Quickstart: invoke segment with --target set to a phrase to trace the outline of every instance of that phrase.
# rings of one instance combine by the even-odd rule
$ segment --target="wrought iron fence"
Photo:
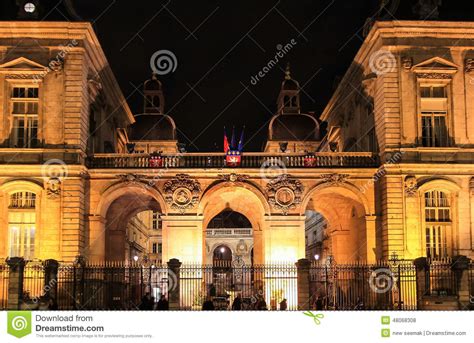
[[[42,261],[30,261],[26,263],[24,268],[23,289],[23,302],[31,308],[35,307],[39,302],[40,298],[44,295],[45,291],[44,276],[44,267]]]
[[[56,279],[49,285],[45,285],[45,268],[40,261],[26,263],[23,276],[23,305],[32,309],[45,304],[39,302],[50,288],[57,289],[56,297],[45,299],[49,301],[48,305],[63,310],[121,310],[154,309],[162,296],[167,299],[169,294],[179,294],[179,304],[174,302],[181,310],[215,309],[220,310],[298,310],[298,272],[305,273],[292,264],[246,265],[241,260],[231,261],[214,261],[213,265],[182,264],[177,275],[162,262],[141,264],[128,262],[93,264],[83,262],[74,264],[60,263]],[[306,304],[301,304],[304,308],[322,310],[417,310],[418,297],[429,296],[439,297],[457,295],[459,278],[453,270],[451,260],[428,260],[426,271],[418,274],[413,261],[396,260],[369,264],[362,263],[342,264],[313,262],[309,267],[309,290],[304,283],[300,286],[303,296],[308,289],[309,296]],[[9,272],[8,264],[0,262],[0,308],[7,308]],[[467,271],[471,304],[474,304],[474,265],[471,260]],[[418,285],[425,283],[426,294],[417,294]],[[417,281],[417,276],[424,278]]]
[[[196,310],[207,309],[204,305],[206,300],[212,302],[212,307],[217,310],[297,310],[297,270],[294,264],[246,265],[242,263],[226,261],[220,261],[210,265],[182,265],[180,271],[180,309],[185,310]]]
[[[474,263],[472,260],[469,265],[468,273],[469,283],[469,298],[470,308],[473,309],[474,309]]]
[[[427,290],[427,295],[440,296],[446,296],[457,295],[458,292],[455,274],[451,267],[452,267],[452,258],[443,258],[445,259],[428,260],[429,270]]]
[[[9,268],[5,261],[0,261],[0,309],[3,310],[7,308],[8,298],[8,288]]]
[[[60,265],[58,272],[58,308],[63,309],[96,310],[131,310],[144,309],[144,299],[147,298],[147,306],[152,306],[163,295],[168,296],[168,270],[166,266],[152,264],[145,266],[135,263],[107,263],[105,264],[93,264],[83,265],[79,264],[65,265]]]
[[[310,297],[308,307],[320,310],[362,310],[366,309],[379,310],[395,309],[400,310],[415,310],[417,305],[416,290],[416,271],[414,265],[408,261],[399,261],[395,263],[382,262],[372,265],[359,263],[338,265],[333,263],[325,264],[314,262],[310,268]]]

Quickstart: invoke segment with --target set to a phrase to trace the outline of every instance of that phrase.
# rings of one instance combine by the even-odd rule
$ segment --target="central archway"
[[[203,218],[203,261],[210,263],[209,254],[211,254],[213,248],[206,240],[206,236],[211,229],[216,225],[224,225],[238,226],[232,229],[242,229],[242,231],[232,231],[238,236],[242,236],[237,242],[235,247],[239,249],[238,254],[234,250],[234,256],[244,256],[248,258],[246,263],[250,264],[252,260],[251,255],[252,247],[253,249],[253,259],[256,264],[264,264],[264,222],[265,214],[269,212],[268,207],[263,194],[257,188],[250,184],[246,183],[241,183],[223,182],[208,189],[203,196],[201,201],[199,210]],[[224,218],[218,214],[224,214]],[[251,238],[250,244],[247,238]]]

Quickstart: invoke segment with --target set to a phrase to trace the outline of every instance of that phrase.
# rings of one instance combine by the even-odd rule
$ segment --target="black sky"
[[[179,132],[180,141],[187,143],[190,151],[211,151],[222,148],[223,126],[240,128],[245,123],[247,144],[245,150],[260,150],[266,138],[268,121],[275,110],[275,103],[287,60],[291,63],[292,76],[303,86],[302,107],[305,112],[314,111],[319,115],[334,89],[335,80],[345,72],[362,42],[362,27],[366,19],[377,10],[378,0],[285,0],[277,1],[257,0],[225,1],[75,0],[77,12],[85,20],[92,21],[103,48],[132,111],[139,114],[142,109],[142,97],[135,87],[141,91],[143,82],[151,75],[150,58],[156,50],[168,49],[176,55],[178,62],[176,72],[160,77],[165,89],[166,109],[176,122]],[[444,1],[440,11],[440,20],[474,20],[473,1]],[[298,44],[255,86],[249,80],[274,57],[279,44],[286,45],[293,38]],[[63,1],[43,1],[43,20],[69,20],[73,17],[65,11]],[[410,8],[416,0],[403,0],[393,19],[413,19]],[[2,4],[0,19],[15,19],[15,0],[0,0]]]

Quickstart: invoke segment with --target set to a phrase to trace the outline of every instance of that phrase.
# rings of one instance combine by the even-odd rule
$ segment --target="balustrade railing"
[[[238,237],[243,236],[252,236],[252,229],[250,228],[218,228],[214,229],[207,229],[206,232],[206,236],[209,237],[229,237],[234,236]]]
[[[91,168],[223,168],[227,167],[254,168],[266,167],[293,168],[338,167],[376,167],[378,164],[378,159],[374,154],[361,152],[342,152],[338,153],[328,152],[321,152],[313,154],[287,154],[283,153],[279,154],[257,153],[242,153],[241,160],[238,165],[226,163],[226,157],[224,153],[186,153],[173,155],[163,154],[158,157],[147,154],[96,154],[88,158],[88,166]]]

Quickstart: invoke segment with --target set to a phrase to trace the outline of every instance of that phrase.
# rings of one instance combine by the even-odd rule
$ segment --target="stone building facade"
[[[145,103],[142,115],[131,113],[90,24],[51,22],[0,22],[0,257],[23,256],[29,259],[53,259],[70,261],[81,255],[92,261],[129,260],[127,228],[131,219],[144,211],[159,213],[163,262],[173,258],[188,262],[210,263],[215,249],[224,245],[232,251],[232,259],[242,258],[249,263],[293,262],[306,256],[305,222],[307,211],[320,214],[326,223],[320,237],[321,259],[331,256],[336,262],[385,260],[395,252],[400,258],[441,257],[463,254],[473,258],[474,184],[474,105],[472,101],[474,89],[474,24],[461,22],[376,22],[320,118],[328,124],[327,135],[320,137],[319,123],[312,114],[304,114],[299,103],[300,86],[287,69],[277,101],[278,110],[268,127],[269,138],[264,152],[244,152],[239,166],[225,164],[225,153],[211,152],[189,153],[179,151],[172,114],[166,112],[161,82],[154,76],[144,85]],[[237,213],[248,221],[236,227],[210,227],[214,219],[227,211]]]

